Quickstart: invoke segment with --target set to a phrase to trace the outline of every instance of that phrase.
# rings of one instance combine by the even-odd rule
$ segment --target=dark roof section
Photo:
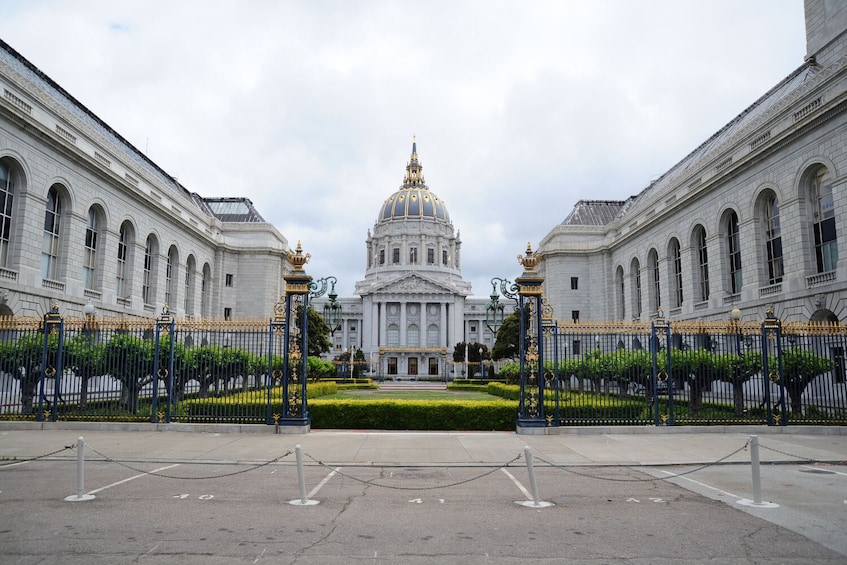
[[[223,222],[246,223],[266,223],[264,219],[255,208],[251,200],[247,198],[238,197],[205,198],[195,195],[195,201],[199,200],[207,211]]]
[[[607,224],[614,220],[627,202],[626,201],[579,200],[569,214],[561,224],[566,225],[601,226]]]
[[[142,168],[165,183],[175,192],[190,200],[192,195],[183,187],[177,181],[173,176],[167,173],[86,107],[4,41],[0,38],[0,48],[9,54],[17,64],[18,68],[25,76],[29,75],[33,80],[43,82],[46,86],[45,90],[53,92],[54,97],[60,102],[63,98],[67,103],[66,108],[72,113],[118,145],[124,146],[128,151],[129,156]]]

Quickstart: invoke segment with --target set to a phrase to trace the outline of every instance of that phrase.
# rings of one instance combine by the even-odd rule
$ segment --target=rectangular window
[[[448,259],[447,250],[442,250],[442,264],[446,266],[448,263]]]
[[[418,374],[418,358],[414,357],[408,358],[408,374],[415,376]]]
[[[231,318],[232,313],[232,309],[228,307],[227,307],[225,308],[224,309],[224,319],[226,320],[230,320]]]
[[[581,340],[573,340],[573,354],[576,355],[580,355],[581,353]]]
[[[570,280],[571,286],[571,290],[578,290],[578,277],[571,277]]]
[[[388,365],[388,375],[398,375],[398,359],[395,357],[390,357],[387,359]]]
[[[225,286],[228,287],[232,287],[233,285],[233,275],[231,274],[226,274],[225,277]]]
[[[393,248],[392,253],[392,263],[395,264],[399,264],[400,262],[400,249],[398,248]]]
[[[428,374],[431,376],[436,376],[439,374],[438,367],[438,359],[436,358],[430,358],[429,361],[429,367]]]
[[[477,330],[477,326],[474,324],[470,326],[470,332],[475,333]]]
[[[427,264],[431,264],[430,265],[435,263],[434,254],[434,249],[428,247],[427,252]]]
[[[380,249],[379,254],[379,263],[380,265],[384,265],[385,263],[385,251],[384,249]]]
[[[411,247],[410,249],[409,262],[411,264],[417,264],[417,248],[415,247]]]
[[[772,196],[768,201],[766,208],[766,222],[767,226],[766,231],[766,251],[768,267],[769,284],[776,284],[782,282],[784,272],[783,269],[783,258],[781,240],[781,234],[778,204],[776,198]]]
[[[703,302],[708,301],[710,293],[709,286],[708,255],[705,230],[700,230],[698,240],[698,254],[700,283],[699,287],[700,289],[700,301]]]
[[[578,310],[573,310],[571,313],[572,317],[572,321],[575,323],[579,322],[580,316],[580,311]]]

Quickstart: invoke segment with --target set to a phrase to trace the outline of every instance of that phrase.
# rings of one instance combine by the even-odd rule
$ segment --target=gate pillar
[[[531,244],[527,243],[526,255],[518,255],[518,259],[525,271],[515,281],[518,286],[520,319],[519,360],[520,358],[520,396],[517,429],[517,433],[542,433],[548,422],[545,416],[544,402],[543,353],[542,303],[544,278],[538,275],[535,270],[541,259],[541,255],[532,251]]]
[[[307,380],[309,288],[312,278],[303,268],[312,255],[302,253],[302,246],[299,240],[295,252],[288,252],[287,258],[293,267],[292,273],[283,277],[285,282],[285,306],[283,338],[282,401],[282,413],[278,420],[278,425],[286,427],[286,431],[307,433],[310,428],[310,417],[308,409],[306,389]]]
[[[787,422],[786,395],[782,356],[781,335],[782,324],[780,319],[775,316],[772,308],[768,308],[765,319],[762,324],[762,364],[764,379],[764,404],[766,404],[768,425],[776,425],[785,426]],[[771,395],[771,384],[777,385],[778,397],[775,402]]]

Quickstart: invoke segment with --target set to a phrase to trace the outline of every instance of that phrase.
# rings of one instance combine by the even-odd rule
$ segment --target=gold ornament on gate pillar
[[[294,268],[294,271],[298,273],[304,272],[304,265],[309,261],[311,257],[310,253],[303,254],[301,241],[298,242],[295,252],[288,251],[287,258]]]
[[[524,274],[535,274],[535,269],[540,262],[542,257],[541,253],[533,252],[530,241],[527,245],[526,255],[518,255],[517,257],[520,263],[524,268]]]

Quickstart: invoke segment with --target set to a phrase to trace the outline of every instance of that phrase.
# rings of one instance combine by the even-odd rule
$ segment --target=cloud
[[[562,221],[578,198],[623,199],[643,189],[800,64],[804,55],[803,0],[712,0],[654,0],[646,4],[621,0],[508,2],[503,0],[406,2],[380,1],[252,2],[45,0],[0,4],[0,36],[188,188],[204,196],[246,196],[295,245],[298,239],[313,257],[309,270],[316,276],[337,275],[341,295],[348,296],[365,273],[365,238],[384,200],[400,185],[414,134],[429,187],[445,201],[462,239],[463,276],[473,284],[474,295],[488,296],[491,276],[513,277],[520,272],[515,256]]]

